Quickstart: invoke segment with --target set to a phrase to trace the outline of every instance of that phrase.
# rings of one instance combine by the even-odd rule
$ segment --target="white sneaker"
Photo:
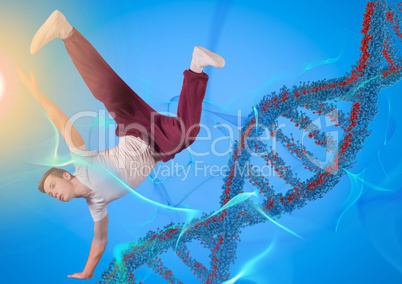
[[[219,55],[208,50],[208,49],[199,46],[195,46],[197,47],[194,47],[193,55],[191,63],[190,70],[195,71],[193,72],[201,73],[203,68],[207,66],[213,66],[218,68],[222,68],[225,64],[225,60]]]
[[[48,18],[45,22],[39,29],[36,33],[32,40],[30,48],[30,53],[33,54],[37,53],[42,47],[52,40],[56,38],[60,38],[62,39],[66,38],[70,34],[72,30],[72,26],[68,22],[63,14],[59,11],[55,10]]]

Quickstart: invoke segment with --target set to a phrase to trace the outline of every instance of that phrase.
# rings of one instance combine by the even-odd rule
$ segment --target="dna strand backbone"
[[[355,163],[357,155],[362,148],[365,140],[370,134],[368,127],[377,112],[378,95],[381,89],[394,84],[402,78],[402,61],[397,55],[397,41],[402,38],[399,13],[402,2],[397,7],[384,2],[368,2],[363,18],[360,60],[352,68],[351,72],[340,78],[304,83],[289,89],[285,86],[277,93],[264,96],[241,129],[228,163],[229,168],[223,180],[223,192],[220,198],[220,209],[212,214],[203,213],[201,217],[193,219],[190,223],[182,224],[171,223],[155,231],[150,231],[136,242],[131,244],[122,252],[121,259],[114,259],[103,273],[98,283],[138,283],[134,272],[145,264],[169,283],[183,283],[163,262],[159,256],[168,250],[173,249],[180,260],[192,270],[199,283],[221,283],[230,278],[230,266],[235,263],[237,246],[240,234],[243,228],[265,222],[270,218],[274,219],[307,205],[309,201],[321,198],[337,184],[347,169]],[[318,165],[315,161],[314,154],[301,143],[278,127],[278,118],[285,118],[292,122],[297,130],[308,132],[308,137],[314,144],[327,150],[332,150],[338,147],[332,159],[326,165]],[[305,169],[314,175],[302,181],[276,150],[258,139],[266,129],[287,151],[301,161]],[[272,166],[279,177],[285,182],[288,189],[284,193],[276,192],[267,178],[256,170],[250,162],[252,158],[249,148],[265,163]],[[315,127],[311,118],[305,111],[329,118],[342,133],[338,142]],[[209,251],[210,266],[206,267],[191,255],[187,245],[190,241],[197,241]],[[259,204],[247,198],[233,205],[233,199],[242,197],[246,180],[257,189],[261,201]],[[241,175],[236,172],[236,165],[248,165],[248,175]],[[338,108],[337,103],[349,102],[348,112]]]

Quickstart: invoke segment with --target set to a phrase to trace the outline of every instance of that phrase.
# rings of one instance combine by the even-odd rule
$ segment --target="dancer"
[[[194,48],[193,55],[189,69],[184,71],[184,78],[177,111],[177,117],[170,117],[159,114],[137,95],[113,70],[77,29],[71,26],[62,13],[56,10],[49,17],[36,33],[31,43],[30,51],[33,55],[54,38],[62,39],[73,62],[94,97],[103,103],[117,124],[116,135],[120,137],[118,145],[114,148],[102,151],[88,151],[82,137],[66,115],[48,98],[41,91],[32,71],[29,77],[20,71],[19,78],[43,108],[53,123],[61,133],[69,148],[75,168],[74,175],[62,169],[52,168],[43,175],[38,186],[39,190],[65,203],[74,198],[85,198],[94,222],[94,236],[87,262],[82,272],[71,274],[70,278],[90,279],[106,247],[108,227],[108,216],[106,208],[109,203],[129,193],[127,187],[134,189],[143,181],[159,161],[167,161],[194,142],[200,129],[199,125],[201,114],[202,102],[205,96],[208,77],[202,70],[207,66],[222,67],[226,64],[222,57],[204,48],[198,46]],[[122,186],[121,180],[126,186]]]

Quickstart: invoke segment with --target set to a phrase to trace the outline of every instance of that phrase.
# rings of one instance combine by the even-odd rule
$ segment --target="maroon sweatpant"
[[[148,143],[154,151],[159,159],[165,162],[173,158],[178,153],[193,143],[200,129],[199,123],[201,117],[202,103],[205,96],[208,75],[204,73],[196,73],[190,70],[184,71],[184,78],[177,111],[177,117],[171,117],[160,114],[151,107],[138,95],[119,77],[82,34],[74,28],[71,35],[64,40],[67,51],[80,74],[95,98],[102,102],[117,124],[116,132],[117,136],[133,135],[142,139]]]

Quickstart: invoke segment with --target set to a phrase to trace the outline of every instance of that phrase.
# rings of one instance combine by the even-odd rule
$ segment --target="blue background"
[[[366,1],[177,1],[16,1],[0,1],[0,71],[5,79],[5,93],[0,103],[1,151],[0,178],[0,261],[1,283],[74,283],[80,280],[67,279],[66,275],[83,270],[93,235],[92,221],[84,200],[74,200],[65,205],[41,194],[36,188],[38,180],[49,165],[56,165],[69,160],[66,144],[62,141],[58,142],[56,133],[40,108],[17,81],[13,70],[18,67],[25,71],[34,70],[43,91],[70,116],[80,111],[90,111],[102,114],[103,106],[93,98],[71,62],[60,40],[52,42],[34,56],[29,55],[30,41],[38,28],[53,10],[57,9],[63,12],[71,24],[86,36],[118,74],[151,105],[160,112],[168,111],[169,101],[173,99],[169,110],[174,113],[176,105],[173,98],[179,94],[183,71],[189,67],[193,45],[202,45],[221,54],[226,58],[226,67],[220,70],[207,68],[210,79],[201,122],[212,127],[216,121],[224,123],[223,114],[247,116],[263,96],[285,85],[289,87],[300,82],[342,77],[360,57],[361,28]],[[244,272],[238,283],[402,283],[401,223],[402,219],[400,186],[402,173],[400,141],[402,133],[400,109],[401,83],[380,91],[378,113],[370,126],[372,133],[359,154],[357,163],[335,188],[322,199],[310,203],[305,207],[277,221],[303,237],[298,238],[270,222],[246,228],[241,235],[236,263],[230,268],[232,277]],[[134,194],[109,205],[109,243],[92,279],[86,283],[95,283],[108,265],[118,244],[135,240],[171,221],[182,222],[184,217],[143,201]],[[205,212],[218,210],[223,177],[189,175],[185,180],[173,176],[157,188],[149,178],[135,191],[160,203],[186,205]],[[96,131],[107,131],[101,127],[90,133],[92,120],[81,120],[77,126],[91,149],[113,146],[116,141],[99,145]],[[186,283],[198,283],[191,273],[170,251],[161,258]],[[221,166],[227,164],[229,154],[219,157],[212,154],[193,158],[202,163]],[[198,244],[191,246],[192,255],[209,267],[208,253]],[[143,283],[164,283],[161,277],[148,273],[148,268],[141,268],[137,275],[139,279],[148,277]],[[187,150],[175,157],[175,162],[186,165],[191,157]],[[193,148],[206,151],[211,149],[211,141],[198,140]],[[273,244],[273,248],[257,262],[251,261]],[[213,135],[218,138],[223,133],[215,129]],[[58,156],[52,155],[58,146]],[[305,72],[308,65],[316,66]],[[73,171],[71,163],[66,169]]]

